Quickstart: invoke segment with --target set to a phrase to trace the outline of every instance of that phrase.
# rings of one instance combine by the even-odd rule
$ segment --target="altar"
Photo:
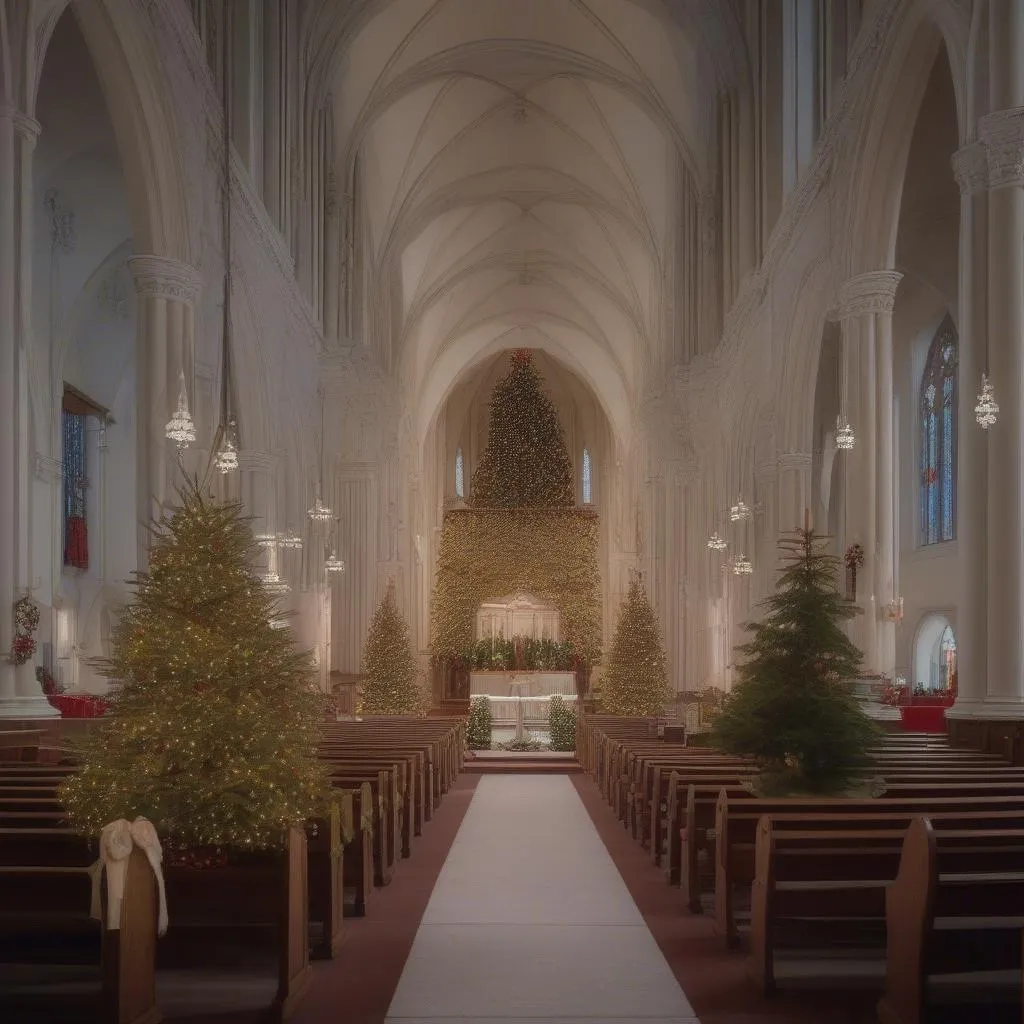
[[[512,697],[536,698],[557,695],[572,697],[576,696],[576,685],[574,672],[554,671],[529,670],[525,671],[473,671],[470,675],[470,696],[484,695],[505,698]]]

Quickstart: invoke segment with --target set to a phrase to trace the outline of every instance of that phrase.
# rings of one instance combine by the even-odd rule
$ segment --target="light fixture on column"
[[[718,552],[724,551],[728,546],[726,541],[718,534],[717,530],[715,530],[706,542],[708,549]]]
[[[224,267],[223,293],[221,398],[220,419],[215,447],[214,464],[222,476],[238,470],[238,425],[232,410],[231,351],[232,332],[231,309],[232,284],[231,195],[230,153],[232,132],[229,86],[232,79],[232,56],[228,32],[223,35],[223,62],[222,116],[223,140],[222,195]]]
[[[748,576],[753,574],[753,567],[752,562],[742,553],[732,562],[732,571],[735,576]]]
[[[982,389],[978,397],[978,403],[975,408],[976,421],[984,430],[996,423],[999,411],[999,407],[994,398],[994,391],[986,373],[982,373]]]
[[[321,414],[321,429],[319,441],[319,477],[316,485],[314,505],[309,509],[307,513],[311,521],[318,523],[328,522],[333,519],[333,512],[330,507],[323,502],[321,497],[324,473],[323,468],[323,452],[325,428],[324,401],[324,393],[322,387],[319,391]]]
[[[268,592],[276,596],[287,594],[291,589],[288,583],[282,579],[276,571],[272,571],[264,574],[260,577],[260,582]]]
[[[179,371],[179,395],[177,409],[165,429],[165,434],[168,439],[174,441],[179,450],[183,450],[196,440],[196,433],[195,424],[189,410],[184,371]]]
[[[346,566],[345,562],[337,557],[334,549],[332,548],[330,555],[325,561],[324,566],[324,571],[329,577],[334,578],[342,574],[346,571]]]
[[[255,541],[258,546],[265,548],[272,548],[275,546],[277,539],[275,535],[271,533],[262,533],[255,536]]]

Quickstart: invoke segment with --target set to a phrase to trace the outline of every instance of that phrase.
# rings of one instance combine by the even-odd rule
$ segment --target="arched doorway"
[[[956,678],[956,640],[951,624],[945,616],[940,614],[930,614],[923,619],[918,629],[914,652],[914,689],[922,687],[930,691],[945,691],[954,687]]]

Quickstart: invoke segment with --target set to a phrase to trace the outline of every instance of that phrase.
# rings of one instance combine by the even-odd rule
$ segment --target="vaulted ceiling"
[[[389,282],[367,301],[382,303],[375,321],[388,323],[388,360],[420,398],[420,425],[426,428],[458,378],[501,349],[524,345],[544,349],[591,385],[614,427],[625,431],[663,322],[662,284],[682,193],[708,191],[714,169],[714,96],[733,73],[730,62],[731,5],[717,0],[382,0],[346,4],[326,1],[309,24],[317,49],[311,64],[333,106],[335,172],[351,191],[356,168],[362,224],[360,243],[368,282]]]

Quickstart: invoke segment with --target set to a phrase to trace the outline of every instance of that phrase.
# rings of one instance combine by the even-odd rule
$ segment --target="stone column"
[[[988,431],[987,546],[987,714],[1024,716],[1024,525],[1022,455],[1024,444],[1024,254],[1024,108],[997,111],[982,118],[978,127],[987,147],[990,190],[988,201],[988,367],[1000,408],[999,421]]]
[[[948,718],[966,717],[980,712],[986,695],[987,665],[987,560],[986,513],[988,486],[987,433],[977,425],[974,412],[982,374],[986,368],[987,306],[988,171],[985,145],[974,141],[953,155],[953,170],[961,192],[959,247],[958,399],[956,528],[958,572],[957,627],[958,696],[955,705],[947,713]]]
[[[894,596],[892,591],[895,574],[892,383],[892,314],[896,289],[902,275],[892,271],[871,271],[847,280],[840,290],[837,315],[843,330],[847,392],[846,412],[856,437],[855,449],[844,453],[846,516],[846,546],[860,542],[866,559],[858,575],[858,602],[864,614],[853,622],[854,634],[864,653],[864,671],[893,673],[895,665],[895,625],[882,619],[884,609]]]
[[[12,106],[0,105],[0,703],[12,702],[15,697],[15,667],[8,657],[13,639],[13,605],[16,598],[16,561],[17,407],[17,385],[15,275],[16,252],[15,195],[15,119],[17,113]]]
[[[195,307],[201,284],[200,276],[194,269],[176,260],[154,255],[132,256],[128,262],[133,275],[138,296],[137,371],[137,406],[138,410],[136,461],[137,507],[140,521],[138,537],[139,568],[145,566],[149,543],[148,524],[169,505],[174,493],[176,457],[173,443],[166,439],[165,428],[177,404],[179,389],[179,373],[184,370],[190,409],[195,416],[195,390],[193,384]]]

